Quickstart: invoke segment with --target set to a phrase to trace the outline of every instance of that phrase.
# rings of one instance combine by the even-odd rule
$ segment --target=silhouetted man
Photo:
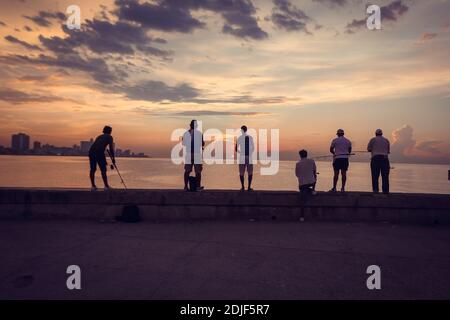
[[[333,170],[334,168],[333,186],[330,192],[336,192],[336,189],[339,176],[339,172],[341,172],[342,178],[342,184],[341,191],[345,193],[346,175],[349,165],[349,157],[352,150],[352,146],[351,141],[344,137],[344,129],[337,129],[337,137],[332,142],[330,147],[330,151],[333,155]]]
[[[103,130],[103,134],[99,135],[95,140],[89,150],[90,172],[90,177],[92,188],[90,189],[94,191],[98,189],[97,188],[95,182],[95,175],[97,164],[100,169],[101,173],[104,184],[105,190],[111,189],[108,183],[107,174],[107,163],[105,153],[107,146],[109,146],[111,157],[113,164],[115,164],[115,159],[113,139],[111,135],[112,129],[110,126],[105,126]]]
[[[253,159],[252,155],[254,150],[254,145],[253,138],[247,134],[247,128],[245,125],[241,127],[241,134],[238,138],[235,147],[235,151],[239,154],[238,159],[239,169],[239,173],[241,185],[241,191],[245,190],[244,182],[244,178],[245,172],[247,169],[248,179],[248,191],[254,191],[251,187],[252,180],[253,174]]]
[[[389,183],[390,163],[388,157],[390,150],[390,144],[389,140],[383,137],[383,133],[381,129],[377,129],[375,133],[376,136],[370,140],[368,144],[367,149],[372,154],[371,160],[371,164],[372,186],[374,194],[379,192],[379,177],[381,172],[382,183],[382,187],[383,193],[388,194],[389,192]]]
[[[308,155],[306,150],[300,150],[299,153],[300,159],[296,165],[295,173],[299,183],[299,189],[302,196],[313,194],[315,194],[315,187],[317,179],[317,171],[315,161],[312,159],[308,159],[307,156]]]
[[[193,169],[194,168],[197,184],[197,190],[202,190],[205,188],[201,184],[201,175],[203,167],[202,164],[202,152],[205,144],[203,138],[203,134],[197,129],[198,125],[196,120],[192,120],[190,124],[190,129],[183,134],[182,143],[185,148],[185,155],[184,178],[184,190],[187,191],[188,189],[189,176]]]

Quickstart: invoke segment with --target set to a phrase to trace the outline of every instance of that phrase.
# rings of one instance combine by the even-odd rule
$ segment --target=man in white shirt
[[[388,156],[390,153],[390,144],[389,140],[383,137],[383,133],[381,129],[377,129],[375,133],[376,136],[370,140],[368,144],[367,149],[372,154],[371,163],[372,185],[374,194],[379,192],[379,177],[381,172],[382,182],[382,187],[383,193],[388,194],[389,192],[389,182],[390,164]]]
[[[192,120],[190,124],[190,129],[184,133],[182,140],[182,144],[185,148],[184,153],[185,158],[184,173],[184,190],[187,191],[188,189],[189,176],[194,167],[195,173],[197,190],[202,190],[205,188],[201,184],[201,175],[203,167],[202,164],[202,154],[204,146],[205,145],[202,132],[197,129],[198,125],[196,120]]]
[[[253,172],[253,159],[254,145],[253,138],[247,134],[247,128],[245,125],[241,127],[241,135],[237,140],[235,147],[235,151],[239,154],[238,159],[239,169],[239,173],[241,185],[241,191],[245,190],[244,182],[244,178],[245,172],[247,169],[248,179],[248,191],[254,191],[251,187]]]
[[[315,186],[317,178],[317,171],[315,161],[307,158],[307,151],[302,149],[299,153],[300,157],[300,161],[297,162],[296,166],[295,173],[298,179],[299,185],[299,189],[302,195],[315,194]]]
[[[345,193],[346,175],[349,165],[349,157],[351,153],[352,149],[351,141],[344,137],[344,130],[340,128],[337,132],[337,137],[332,142],[330,147],[330,151],[333,155],[333,166],[334,172],[333,183],[333,187],[330,191],[335,193],[339,176],[339,172],[341,172],[342,178],[342,184],[341,191]]]

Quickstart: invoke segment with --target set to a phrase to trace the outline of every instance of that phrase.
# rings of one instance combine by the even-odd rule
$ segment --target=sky
[[[117,146],[158,157],[169,157],[174,142],[169,139],[174,128],[188,128],[191,119],[202,120],[203,128],[236,129],[243,125],[256,129],[279,129],[281,159],[295,159],[299,149],[305,148],[315,155],[326,154],[338,128],[343,128],[357,150],[364,150],[378,127],[392,143],[392,158],[397,162],[450,163],[450,0],[385,0],[157,0],[153,1],[121,0],[102,1],[90,0],[0,0],[0,145],[9,146],[11,133],[27,132],[33,141],[69,146],[98,135],[104,125],[111,125]],[[370,3],[381,6],[382,30],[368,30],[366,8]],[[68,30],[66,8],[76,4],[81,10],[81,30]]]

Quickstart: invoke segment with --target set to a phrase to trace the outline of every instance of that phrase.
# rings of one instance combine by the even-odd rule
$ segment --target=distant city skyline
[[[114,139],[118,144],[159,157],[169,157],[173,144],[169,136],[175,128],[187,128],[191,119],[203,120],[204,128],[238,128],[244,124],[251,128],[280,129],[281,159],[295,159],[300,148],[315,154],[326,154],[338,128],[346,129],[346,135],[358,149],[364,149],[377,128],[381,128],[393,145],[393,161],[429,163],[450,163],[450,24],[449,20],[450,0],[380,0],[376,1],[356,0],[339,1],[325,0],[274,0],[194,1],[80,0],[76,3],[81,9],[81,30],[70,30],[64,25],[66,8],[74,3],[68,0],[3,1],[0,16],[0,123],[0,144],[8,145],[10,132],[29,132],[38,140],[56,145],[75,143],[100,134],[104,124],[112,125]],[[367,3],[378,4],[382,10],[382,30],[370,31],[365,26]]]
[[[11,140],[9,148],[0,144],[0,154],[9,154],[9,153],[21,155],[22,154],[26,155],[30,154],[41,155],[87,155],[91,146],[94,141],[94,137],[86,141],[79,141],[79,145],[73,143],[71,147],[65,146],[56,146],[52,144],[46,143],[36,140],[33,141],[33,146],[30,148],[31,136],[25,133],[11,134]],[[116,148],[114,143],[115,152],[116,156],[121,157],[121,156],[128,157],[146,157],[147,155],[142,152],[135,153],[128,149]]]

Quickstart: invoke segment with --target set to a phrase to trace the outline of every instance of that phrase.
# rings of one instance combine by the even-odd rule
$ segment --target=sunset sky
[[[191,119],[203,120],[203,128],[239,128],[243,123],[252,128],[280,129],[281,150],[284,158],[293,158],[301,147],[325,155],[337,128],[343,128],[357,150],[364,149],[377,128],[382,128],[393,144],[393,158],[407,162],[450,163],[450,0],[372,0],[166,0],[148,1],[126,0],[107,1],[85,0],[0,0],[0,145],[9,146],[11,133],[24,132],[40,142],[68,146],[98,135],[105,124],[111,125],[117,146],[145,152],[154,156],[170,156],[170,133],[177,128],[187,128]],[[382,6],[382,30],[371,31],[366,28],[366,7],[369,3]],[[75,4],[81,8],[82,30],[70,30],[65,26],[67,6]]]

